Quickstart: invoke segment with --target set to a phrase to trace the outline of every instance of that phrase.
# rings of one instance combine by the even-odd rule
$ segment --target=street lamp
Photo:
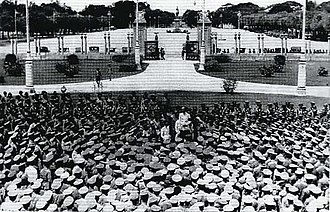
[[[241,12],[239,11],[237,15],[238,19],[238,29],[240,29],[240,22],[241,16]]]
[[[27,49],[25,65],[25,72],[26,88],[30,90],[33,90],[33,80],[32,63],[31,52],[30,39],[30,35],[29,16],[29,0],[26,0],[26,27]]]
[[[140,71],[141,69],[140,58],[140,54],[139,37],[139,10],[138,3],[139,5],[139,0],[137,0],[136,3],[136,33],[135,37],[136,41],[135,50],[135,62],[137,71]]]
[[[303,0],[303,14],[302,33],[302,43],[301,50],[302,50],[299,61],[298,76],[297,94],[304,96],[306,95],[306,53],[305,38],[306,30],[305,32],[306,24],[306,2],[307,1]]]
[[[17,25],[17,0],[15,0],[15,10],[14,17],[15,21],[14,25],[15,29],[15,33],[14,37],[15,35],[14,43],[15,47],[14,54],[18,55],[16,54],[18,54],[17,44],[18,46],[17,41],[18,43],[17,36],[18,38]]]
[[[199,69],[197,70],[202,71],[206,70],[205,69],[204,67],[205,63],[205,53],[206,55],[205,48],[205,0],[203,0],[202,17],[202,40],[200,56],[200,60]]]

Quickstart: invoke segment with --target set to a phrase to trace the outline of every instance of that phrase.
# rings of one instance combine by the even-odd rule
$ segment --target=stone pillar
[[[330,56],[330,34],[328,34],[328,53]]]
[[[265,46],[264,39],[264,34],[262,34],[261,37],[262,51],[262,56],[264,53]]]
[[[257,52],[259,56],[261,52],[260,47],[260,35],[259,33],[257,37],[258,41],[258,51]]]
[[[58,54],[62,53],[61,52],[61,45],[60,34],[57,34],[58,46]]]
[[[15,54],[14,45],[14,40],[12,34],[10,37],[11,49],[11,53],[14,54]]]
[[[38,45],[38,37],[37,33],[34,33],[34,39],[35,51],[35,55],[38,55],[38,50],[39,52]]]
[[[62,49],[62,56],[64,53],[64,36],[62,34],[61,38],[62,44],[61,43]]]
[[[130,33],[127,33],[128,49],[129,54],[130,53],[131,43],[130,38],[131,40]]]
[[[280,35],[281,41],[281,55],[285,54],[284,53],[284,35],[282,34]]]
[[[105,46],[104,54],[107,54],[108,53],[107,48],[107,34],[105,31],[104,36],[104,48]]]
[[[81,39],[81,53],[84,54],[84,39],[83,41],[84,37],[82,33],[80,37]]]
[[[210,55],[212,51],[212,40],[211,36],[212,32],[212,23],[206,15],[205,20],[205,38],[205,45],[206,55]],[[203,23],[202,19],[200,19],[197,24],[198,35],[199,47],[200,49],[202,45],[202,33]]]
[[[286,34],[284,35],[285,43],[285,56],[287,56],[288,50],[288,34]]]
[[[239,31],[238,36],[238,53],[240,56],[241,44],[241,34]]]
[[[306,58],[304,52],[300,57],[298,68],[298,84],[297,93],[302,96],[305,96],[306,94]]]
[[[41,36],[38,32],[38,38],[37,36],[38,40],[38,54],[40,57],[41,53]]]
[[[85,54],[89,53],[88,52],[88,48],[86,47],[88,47],[87,38],[87,34],[84,35],[85,45]]]
[[[110,55],[111,43],[111,33],[109,30],[108,37],[108,51]],[[87,42],[86,43],[87,45]]]
[[[237,41],[238,37],[236,32],[234,35],[235,45],[235,54],[238,54],[238,48]]]
[[[143,15],[140,15],[138,25],[139,23],[139,29],[138,38],[140,51],[140,55],[145,56],[145,41],[147,41],[147,23]],[[133,41],[134,45],[136,42],[136,21],[134,21],[134,25],[133,30],[134,34]],[[166,52],[166,49],[165,50]],[[134,51],[135,53],[135,50]]]

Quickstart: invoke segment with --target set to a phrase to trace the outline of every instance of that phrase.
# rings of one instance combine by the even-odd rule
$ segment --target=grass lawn
[[[269,62],[259,61],[236,61],[238,62],[224,63],[219,65],[219,72],[200,72],[203,74],[215,77],[227,79],[236,79],[240,81],[268,84],[293,85],[297,85],[298,69],[298,61],[288,61],[284,69],[284,73],[277,73],[272,77],[264,77],[260,75],[259,68],[265,64],[269,64]],[[308,61],[306,66],[307,72],[307,86],[325,86],[330,83],[330,76],[326,77],[319,77],[317,71],[320,66],[323,66],[329,70],[330,70],[330,62],[313,62]]]
[[[119,66],[123,64],[114,63],[111,67],[111,72],[109,71],[108,66],[108,61],[104,60],[81,60],[79,65],[80,70],[79,74],[78,74],[72,78],[67,78],[63,73],[58,73],[55,69],[56,64],[60,60],[40,60],[33,63],[34,77],[34,84],[50,84],[73,83],[91,81],[95,80],[95,73],[97,68],[100,68],[102,75],[102,79],[112,79],[130,76],[137,74],[142,72],[140,71],[125,72],[119,71]],[[19,77],[13,76],[5,76],[5,81],[2,85],[25,85],[25,75]],[[1,61],[0,69],[0,73],[4,73],[3,68],[3,61]],[[142,64],[143,71],[147,68],[148,64]]]

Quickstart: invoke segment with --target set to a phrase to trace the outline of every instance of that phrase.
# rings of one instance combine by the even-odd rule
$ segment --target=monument
[[[173,22],[174,28],[174,30],[167,30],[168,33],[187,33],[187,30],[182,30],[180,29],[182,22],[182,17],[179,16],[179,9],[177,6],[176,11],[176,16]]]

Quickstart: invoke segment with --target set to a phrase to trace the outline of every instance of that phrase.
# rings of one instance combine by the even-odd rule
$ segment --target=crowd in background
[[[45,93],[31,95],[21,92],[16,97],[7,92],[0,96],[0,211],[146,211],[187,212],[202,211],[267,212],[324,212],[329,211],[330,104],[326,104],[320,109],[312,102],[309,106],[300,105],[296,108],[291,102],[283,105],[275,103],[263,104],[259,101],[253,102],[221,102],[212,106],[203,105],[191,108],[172,106],[169,97],[144,94],[113,97],[109,94],[93,97],[89,94],[80,94],[75,99],[68,93]]]

